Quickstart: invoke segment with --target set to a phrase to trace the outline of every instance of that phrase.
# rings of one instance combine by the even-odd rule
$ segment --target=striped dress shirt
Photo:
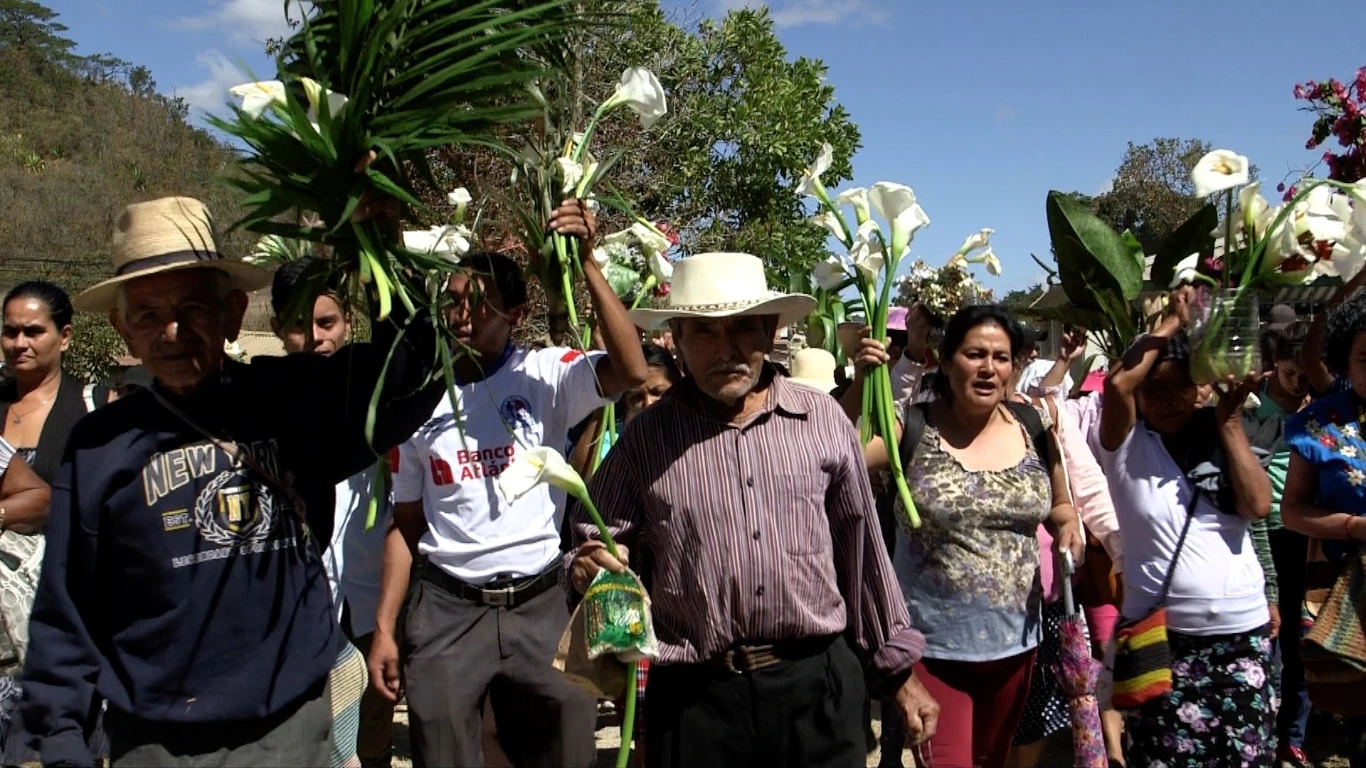
[[[633,419],[592,480],[591,493],[614,538],[631,549],[633,564],[648,556],[653,618],[660,646],[658,665],[694,663],[715,659],[735,644],[795,640],[846,632],[884,688],[905,677],[924,650],[924,637],[913,629],[881,535],[862,451],[853,427],[835,399],[772,374],[766,372],[767,400],[763,410],[739,427],[711,415],[704,396],[688,380],[674,387],[660,402]],[[576,545],[596,534],[596,528],[581,512],[573,524]]]

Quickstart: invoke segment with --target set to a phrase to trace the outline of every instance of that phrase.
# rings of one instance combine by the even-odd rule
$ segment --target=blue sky
[[[1317,154],[1303,149],[1312,122],[1290,95],[1296,81],[1350,78],[1366,60],[1361,46],[1346,43],[1366,24],[1366,3],[1337,3],[1331,12],[1301,15],[1294,6],[1276,0],[1154,0],[1133,3],[996,0],[772,0],[769,4],[789,54],[824,59],[837,95],[862,130],[863,146],[854,159],[855,184],[887,180],[912,185],[933,223],[917,236],[913,254],[941,264],[970,232],[989,226],[1006,274],[982,281],[1002,292],[1043,278],[1029,253],[1048,259],[1044,199],[1050,188],[1096,193],[1107,187],[1128,141],[1145,142],[1159,136],[1200,138],[1249,156],[1269,184],[1316,162]],[[108,52],[150,67],[162,91],[182,96],[197,107],[221,107],[226,86],[243,81],[238,65],[271,74],[261,43],[285,30],[282,0],[49,0],[83,53]],[[722,14],[745,0],[665,0],[666,6],[688,17]]]

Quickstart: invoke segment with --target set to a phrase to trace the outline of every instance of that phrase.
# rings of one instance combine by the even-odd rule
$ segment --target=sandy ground
[[[1349,768],[1347,744],[1349,730],[1346,725],[1328,716],[1316,714],[1310,724],[1309,740],[1311,757],[1319,768]],[[603,722],[597,732],[598,768],[613,768],[620,741],[620,728],[616,725]],[[395,754],[394,765],[398,768],[411,768],[406,707],[401,706],[395,717]],[[1051,739],[1040,763],[1040,768],[1071,765],[1070,738],[1065,732]],[[870,768],[878,765],[881,757],[879,749],[867,755],[866,766]],[[903,754],[902,765],[909,768],[915,765],[908,749]],[[875,718],[873,724],[874,732],[880,732],[880,722]]]

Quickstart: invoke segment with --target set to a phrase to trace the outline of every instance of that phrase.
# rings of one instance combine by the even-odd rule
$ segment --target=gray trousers
[[[179,726],[140,721],[110,708],[105,715],[105,727],[111,746],[112,768],[258,768],[262,766],[276,766],[280,768],[322,768],[331,764],[331,697],[326,685],[320,685],[317,692],[307,697],[297,708],[267,721]]]
[[[568,683],[552,665],[558,643],[570,617],[562,590],[552,588],[514,609],[491,608],[450,594],[427,580],[416,583],[407,611],[402,652],[414,767],[482,766],[482,716],[486,699],[491,702],[503,748],[514,765],[528,767],[586,768],[595,764],[596,703],[591,696]]]

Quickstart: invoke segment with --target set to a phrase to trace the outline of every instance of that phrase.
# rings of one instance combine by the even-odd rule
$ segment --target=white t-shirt
[[[1029,394],[1032,388],[1037,387],[1047,375],[1055,361],[1047,359],[1038,358],[1028,364],[1022,373],[1017,384],[1017,392],[1024,394]],[[1065,392],[1069,393],[1073,390],[1074,380],[1068,372],[1064,378]]]
[[[496,486],[497,475],[527,449],[545,445],[561,451],[571,428],[609,401],[599,395],[595,366],[602,355],[557,347],[531,351],[513,348],[493,373],[482,381],[457,388],[459,426],[448,398],[441,401],[433,415],[400,450],[400,470],[395,481],[394,499],[401,503],[422,500],[429,529],[419,544],[419,553],[457,579],[478,585],[498,577],[536,576],[560,556],[561,528],[566,494],[543,484],[510,504]]]
[[[332,539],[323,559],[332,591],[336,620],[341,621],[344,604],[350,603],[350,630],[357,637],[367,635],[374,630],[381,581],[384,546],[392,504],[392,495],[386,495],[379,507],[375,526],[369,531],[364,530],[375,470],[373,466],[337,485],[335,489],[335,515]]]
[[[1099,456],[1108,480],[1123,541],[1125,570],[1123,615],[1128,618],[1140,618],[1155,608],[1186,517],[1192,489],[1159,437],[1140,421],[1116,452],[1101,450]],[[1177,561],[1167,604],[1167,625],[1175,631],[1202,636],[1239,633],[1257,629],[1269,621],[1263,573],[1252,546],[1249,521],[1219,511],[1213,500],[1202,494],[1184,546]]]

